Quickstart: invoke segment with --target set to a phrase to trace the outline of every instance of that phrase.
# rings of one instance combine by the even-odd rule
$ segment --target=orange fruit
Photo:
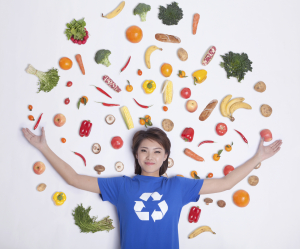
[[[162,72],[163,76],[168,77],[172,74],[172,66],[170,64],[166,63],[164,63],[161,67],[161,74]]]
[[[225,146],[225,150],[229,152],[230,151],[232,150],[231,144],[230,146],[229,144]]]
[[[179,174],[178,174],[175,176],[184,177],[183,175]]]
[[[66,142],[66,139],[65,138],[61,138],[61,142],[64,143]]]
[[[140,123],[141,125],[145,125],[145,120],[144,119],[140,119]]]
[[[195,174],[198,175],[197,172],[198,171],[192,171],[191,174],[192,178],[196,177],[195,176]]]
[[[126,31],[126,37],[129,41],[133,43],[137,43],[141,41],[143,37],[143,33],[141,29],[142,28],[138,28],[140,27],[134,25],[134,26],[129,27]]]
[[[72,68],[72,64],[73,64],[72,60],[68,59],[70,58],[64,57],[62,58],[61,58],[59,62],[59,67],[60,65],[61,69],[66,70],[70,70],[68,69]]]
[[[88,101],[88,97],[84,96],[81,98],[81,103],[84,104],[84,97],[86,100],[86,104]]]
[[[248,192],[247,192],[244,190],[239,190],[235,192],[233,196],[233,200],[235,204],[239,207],[245,207],[249,204],[250,200],[250,196],[249,196]]]

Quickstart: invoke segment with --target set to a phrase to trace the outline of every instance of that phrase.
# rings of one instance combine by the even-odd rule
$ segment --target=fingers
[[[278,152],[280,152],[278,151],[282,148],[280,147],[276,148],[273,152],[273,156],[274,155]]]
[[[278,140],[276,141],[269,146],[274,150],[282,144],[282,140]]]
[[[24,129],[23,127],[22,131],[25,137],[29,142],[30,140],[32,136],[32,134],[31,136],[27,129]]]
[[[261,147],[262,145],[263,147],[264,139],[262,136],[261,138],[259,146]]]
[[[32,136],[35,136],[35,134],[31,132],[28,128],[26,128],[27,132]]]

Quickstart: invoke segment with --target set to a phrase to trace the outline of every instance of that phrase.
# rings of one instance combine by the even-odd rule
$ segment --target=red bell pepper
[[[194,205],[191,209],[188,217],[188,220],[191,224],[192,222],[197,223],[198,221],[200,216],[201,210],[198,205],[197,207],[195,206]]]
[[[91,131],[92,125],[92,123],[88,120],[89,121],[85,120],[83,121],[82,121],[79,133],[79,134],[82,138],[83,136],[88,137]]]
[[[194,129],[192,128],[185,128],[181,135],[182,138],[187,142],[192,142],[194,135]]]

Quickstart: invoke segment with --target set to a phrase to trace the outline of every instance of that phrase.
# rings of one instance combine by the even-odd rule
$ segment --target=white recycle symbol
[[[161,211],[156,211],[155,209],[151,215],[151,216],[155,223],[156,220],[161,220],[164,216],[168,210],[168,206],[166,202],[165,201],[161,201],[158,205],[159,206]],[[149,220],[149,212],[141,212],[142,210],[145,206],[143,202],[144,201],[135,201],[135,204],[134,209],[136,213],[140,220]],[[158,192],[155,192],[151,193],[143,193],[139,198],[145,201],[147,201],[151,195],[153,201],[160,201],[162,197]]]

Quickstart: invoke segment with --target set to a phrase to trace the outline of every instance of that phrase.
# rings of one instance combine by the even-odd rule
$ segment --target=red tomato
[[[113,137],[111,141],[111,144],[114,149],[120,149],[123,145],[123,141],[121,137],[117,136],[115,137]]]
[[[225,176],[230,173],[230,172],[234,170],[234,167],[230,165],[227,165],[227,167],[226,165],[223,171],[223,172]]]
[[[66,98],[64,102],[67,106],[70,102],[69,98]]]
[[[67,84],[68,87],[71,87],[72,86],[72,82],[70,81],[68,81]]]
[[[224,123],[218,123],[216,127],[216,131],[218,135],[222,136],[226,134],[227,130],[227,125]]]
[[[185,99],[188,99],[191,95],[191,90],[188,88],[183,88],[181,91],[181,97]]]

